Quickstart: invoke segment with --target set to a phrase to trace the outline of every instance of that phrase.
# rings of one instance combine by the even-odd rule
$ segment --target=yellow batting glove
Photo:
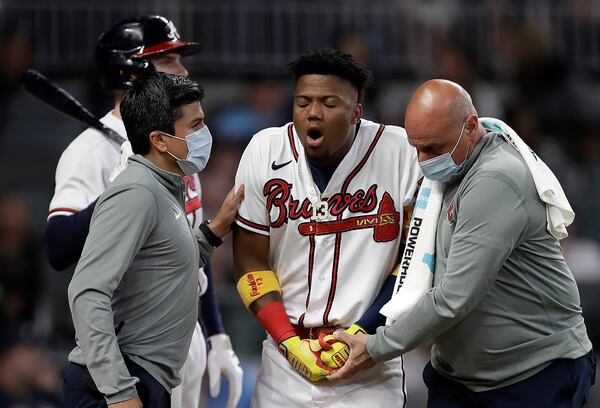
[[[302,339],[298,336],[294,336],[279,343],[279,350],[287,359],[292,366],[302,375],[314,382],[319,381],[323,379],[334,371],[328,368],[320,359],[321,347],[318,340],[312,340]]]
[[[323,350],[320,355],[322,362],[329,368],[336,370],[342,367],[349,358],[350,350],[347,344],[338,340],[331,334],[326,334],[319,337],[319,343]],[[345,331],[353,335],[359,333],[366,334],[366,331],[356,324],[353,324]]]
[[[367,334],[365,330],[360,326],[358,324],[354,323],[347,329],[346,328],[346,332],[352,335],[360,333],[363,334]]]

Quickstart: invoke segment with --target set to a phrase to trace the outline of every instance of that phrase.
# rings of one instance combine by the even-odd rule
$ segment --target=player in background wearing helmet
[[[62,154],[56,169],[56,189],[50,204],[47,229],[44,240],[48,259],[55,269],[62,270],[78,261],[88,233],[90,222],[98,197],[110,185],[111,175],[117,167],[122,167],[131,152],[131,147],[128,141],[121,146],[108,139],[96,130],[88,128],[77,137]],[[120,102],[124,90],[131,85],[132,79],[155,70],[187,77],[188,73],[180,58],[198,52],[200,44],[181,40],[173,23],[161,16],[146,16],[140,18],[121,21],[100,36],[96,50],[96,62],[101,73],[103,86],[114,94],[114,108],[101,119],[102,123],[126,138],[126,133],[120,114]],[[235,407],[241,395],[242,371],[229,339],[224,331],[211,278],[210,267],[200,269],[198,283],[201,300],[200,318],[204,324],[210,349],[207,357],[205,341],[200,325],[196,327],[188,357],[182,371],[182,384],[173,390],[171,403],[174,408],[193,408],[199,406],[202,374],[208,366],[211,395],[218,394],[221,374],[227,376],[229,383],[228,407]],[[188,219],[193,228],[197,228],[203,219],[200,180],[196,174],[185,178],[186,210]]]

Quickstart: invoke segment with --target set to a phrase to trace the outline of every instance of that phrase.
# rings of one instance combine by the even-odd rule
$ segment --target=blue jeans
[[[99,392],[87,368],[78,364],[70,363],[69,367],[65,375],[63,389],[65,408],[106,408],[107,406],[103,394]],[[131,375],[136,377],[140,380],[136,385],[137,393],[142,403],[144,408],[170,408],[170,393],[144,369],[130,360],[125,358],[126,365]]]
[[[577,359],[559,359],[554,361],[546,368],[530,377],[511,385],[488,391],[474,392],[468,389],[463,385],[438,374],[428,362],[423,373],[423,378],[428,388],[428,408],[478,408],[482,407],[491,408],[580,408],[588,401],[590,388],[594,384],[596,362],[594,356],[591,352]]]

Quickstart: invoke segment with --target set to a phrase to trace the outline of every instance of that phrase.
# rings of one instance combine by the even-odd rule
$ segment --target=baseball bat
[[[25,90],[59,112],[77,120],[103,133],[109,139],[119,144],[123,143],[126,139],[113,130],[103,125],[97,117],[84,107],[81,103],[65,90],[36,70],[28,69],[22,76],[21,80]]]

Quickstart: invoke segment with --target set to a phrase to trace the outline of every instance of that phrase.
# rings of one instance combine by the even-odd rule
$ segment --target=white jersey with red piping
[[[255,134],[242,156],[236,177],[236,188],[245,183],[245,198],[241,204],[236,222],[239,226],[253,232],[269,236],[269,250],[268,263],[279,279],[284,304],[291,322],[309,327],[324,326],[348,326],[358,320],[372,303],[396,263],[404,214],[403,207],[411,202],[420,175],[415,149],[408,144],[405,130],[401,127],[384,125],[361,119],[359,130],[351,148],[338,166],[324,191],[320,191],[314,182],[300,141],[292,122],[280,128],[269,128]]]

